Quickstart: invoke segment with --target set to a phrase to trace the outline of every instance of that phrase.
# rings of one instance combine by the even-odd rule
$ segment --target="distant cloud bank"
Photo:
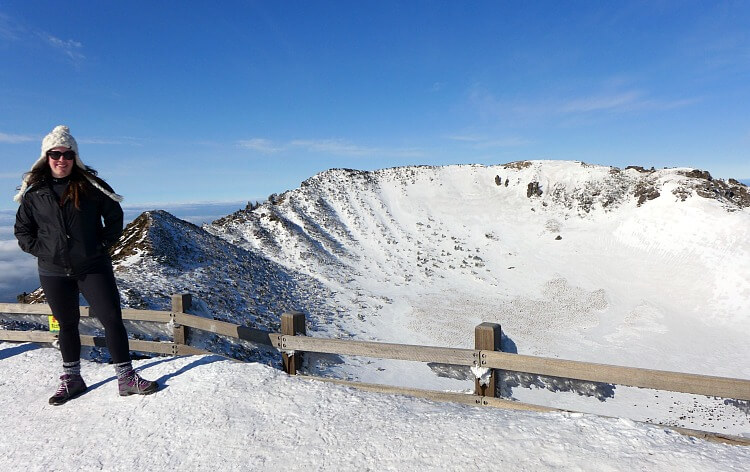
[[[168,212],[176,217],[200,226],[245,208],[248,202],[246,201],[237,201],[235,202],[212,202],[190,203],[174,203],[150,204],[126,206],[123,207],[125,215],[125,224],[129,223],[145,211],[158,210],[163,210]]]
[[[0,241],[0,302],[16,302],[16,296],[22,292],[29,292],[34,290],[39,287],[39,281],[37,273],[37,266],[36,259],[29,255],[21,251],[15,239]],[[2,231],[2,236],[5,237],[6,231]]]

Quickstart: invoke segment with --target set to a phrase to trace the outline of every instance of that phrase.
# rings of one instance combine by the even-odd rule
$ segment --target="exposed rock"
[[[680,186],[676,188],[672,190],[672,192],[679,200],[684,202],[685,201],[692,195],[692,191],[686,187]]]
[[[512,169],[519,170],[530,167],[533,164],[529,161],[516,161],[514,162],[508,163],[503,166],[506,169]]]
[[[730,211],[750,207],[750,193],[747,186],[735,179],[729,179],[727,183],[721,179],[714,179],[708,171],[703,171],[698,169],[694,169],[688,172],[682,172],[682,174],[698,180],[691,188],[695,191],[698,196],[718,200],[725,204]]]
[[[694,169],[691,171],[683,174],[689,177],[698,178],[710,181],[714,180],[708,171],[703,171],[698,169]]]
[[[542,191],[539,182],[530,182],[527,186],[527,197],[530,198],[533,196],[541,196],[543,192]]]
[[[636,187],[634,194],[638,199],[637,202],[637,206],[640,206],[648,200],[652,200],[660,196],[660,192],[654,187],[652,183],[646,182],[640,182]]]
[[[41,287],[40,287],[35,290],[27,295],[25,303],[33,304],[38,303],[46,303],[46,297]]]
[[[641,166],[628,166],[624,169],[626,170],[631,169],[637,170],[638,172],[645,173],[650,173],[655,172],[654,166],[647,170]]]

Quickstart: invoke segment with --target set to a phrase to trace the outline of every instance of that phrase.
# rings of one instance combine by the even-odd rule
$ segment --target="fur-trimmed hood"
[[[72,136],[68,127],[63,125],[57,125],[42,141],[40,158],[32,165],[30,172],[47,164],[47,160],[46,153],[51,149],[62,146],[69,148],[75,152],[75,164],[82,172],[84,176],[93,186],[101,191],[110,198],[118,203],[122,201],[123,197],[109,190],[101,185],[94,176],[89,173],[87,168],[81,159],[76,140]],[[23,176],[19,192],[15,195],[14,200],[19,203],[28,189],[29,174]]]

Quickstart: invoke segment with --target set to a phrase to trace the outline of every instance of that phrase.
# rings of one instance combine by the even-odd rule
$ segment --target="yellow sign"
[[[49,331],[52,332],[58,332],[60,331],[60,327],[58,322],[54,316],[53,315],[49,315],[48,319],[49,325]]]

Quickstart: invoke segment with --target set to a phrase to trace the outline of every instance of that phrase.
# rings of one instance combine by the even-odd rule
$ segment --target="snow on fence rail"
[[[407,391],[421,396],[448,397],[452,400],[494,406],[516,407],[547,411],[555,409],[528,405],[521,407],[518,403],[494,398],[497,384],[495,369],[563,378],[750,401],[750,380],[720,377],[547,358],[500,352],[500,324],[482,323],[475,328],[475,349],[466,349],[307,337],[305,333],[305,319],[302,313],[295,312],[282,314],[281,334],[187,314],[192,299],[189,294],[172,295],[172,311],[123,309],[123,318],[127,320],[173,323],[173,342],[161,342],[130,340],[131,350],[172,355],[202,354],[207,352],[187,345],[187,329],[197,329],[273,347],[281,351],[284,368],[289,374],[295,374],[300,364],[302,352],[309,352],[374,357],[378,358],[439,363],[487,369],[488,377],[475,381],[475,395],[453,394],[371,385],[370,389]],[[51,332],[0,330],[0,341],[25,342],[53,342],[57,337]],[[49,305],[41,304],[12,304],[0,303],[0,313],[11,315],[52,315]],[[81,335],[83,345],[105,347],[104,338]],[[88,307],[81,307],[81,316],[91,316]]]

